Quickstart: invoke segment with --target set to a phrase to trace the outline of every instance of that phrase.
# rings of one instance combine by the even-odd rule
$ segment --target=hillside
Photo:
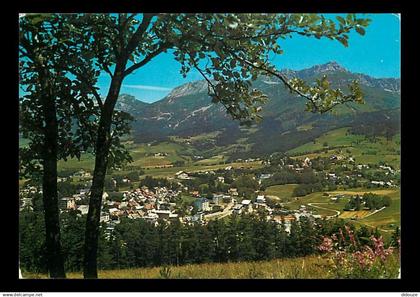
[[[227,115],[223,107],[218,104],[212,104],[207,92],[207,85],[205,81],[200,81],[184,84],[174,89],[164,98],[152,104],[145,103],[124,97],[123,103],[119,103],[118,107],[132,114],[135,118],[132,135],[135,142],[140,143],[165,140],[169,137],[176,137],[179,142],[189,142],[198,149],[209,155],[224,152],[237,157],[254,156],[271,153],[275,151],[286,151],[310,141],[330,130],[346,126],[351,127],[381,127],[376,133],[385,133],[384,130],[398,131],[400,119],[400,80],[392,78],[377,79],[366,75],[350,72],[336,63],[333,62],[298,71],[284,70],[283,73],[289,77],[298,77],[311,81],[325,74],[334,86],[344,88],[351,81],[355,79],[359,80],[365,95],[365,104],[361,105],[350,104],[346,106],[337,107],[333,113],[321,115],[305,112],[305,100],[292,94],[279,82],[273,78],[261,77],[253,82],[253,86],[264,91],[270,99],[263,108],[262,114],[263,118],[262,122],[251,127],[241,127]],[[201,137],[200,141],[190,141],[192,137]],[[270,142],[265,141],[270,137]]]

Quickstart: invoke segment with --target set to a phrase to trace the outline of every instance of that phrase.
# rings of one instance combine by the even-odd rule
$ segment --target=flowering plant
[[[385,248],[382,235],[378,238],[371,236],[372,246],[359,244],[352,230],[347,226],[345,226],[346,233],[349,239],[347,241],[341,228],[338,237],[335,233],[330,237],[324,235],[321,245],[317,248],[324,254],[328,261],[331,268],[330,271],[334,277],[339,278],[397,278],[399,271],[399,253],[392,247]]]

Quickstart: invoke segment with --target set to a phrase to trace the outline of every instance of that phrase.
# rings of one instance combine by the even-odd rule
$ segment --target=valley
[[[242,126],[227,117],[225,111],[216,104],[210,104],[203,81],[193,82],[176,88],[162,100],[149,104],[137,100],[131,95],[121,95],[116,108],[131,114],[134,118],[130,134],[125,137],[123,143],[133,161],[117,169],[109,169],[106,174],[100,219],[101,225],[101,238],[104,251],[99,257],[104,277],[132,275],[132,271],[107,272],[108,267],[154,267],[137,272],[146,275],[164,273],[167,263],[177,264],[172,268],[182,277],[191,277],[183,265],[233,261],[259,261],[280,258],[309,257],[318,251],[314,242],[303,240],[305,232],[314,232],[313,237],[332,236],[349,225],[361,237],[382,236],[387,245],[395,244],[395,237],[401,224],[400,158],[400,105],[399,80],[377,79],[349,72],[334,62],[293,73],[309,80],[326,71],[337,86],[355,77],[360,78],[366,95],[365,105],[340,106],[330,114],[318,115],[304,111],[304,102],[266,78],[261,78],[254,83],[271,96],[263,110],[263,120],[257,124]],[[89,209],[89,194],[95,160],[93,154],[83,153],[79,159],[58,160],[58,188],[60,215],[67,225],[78,230],[83,224]],[[20,179],[20,209],[24,218],[40,211],[40,185],[30,179]],[[70,262],[76,271],[81,267],[76,255]],[[211,242],[209,234],[224,238],[225,242]],[[213,264],[211,277],[219,270],[231,269]],[[71,240],[83,242],[83,233],[79,232]],[[138,246],[148,252],[136,257]],[[28,142],[20,137],[20,147],[28,146]],[[289,271],[275,277],[292,277]],[[126,245],[116,247],[117,238]],[[277,248],[273,250],[268,249],[275,240]],[[160,246],[161,242],[168,242],[168,246]],[[285,260],[285,266],[295,261]],[[247,242],[255,237],[260,240]],[[240,279],[245,275],[234,275]],[[235,254],[230,250],[237,247]]]

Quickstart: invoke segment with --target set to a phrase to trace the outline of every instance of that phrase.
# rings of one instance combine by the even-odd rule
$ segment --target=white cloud
[[[141,85],[131,85],[125,84],[121,87],[130,88],[139,89],[143,90],[160,91],[170,91],[173,89],[171,88],[161,87],[157,86]]]

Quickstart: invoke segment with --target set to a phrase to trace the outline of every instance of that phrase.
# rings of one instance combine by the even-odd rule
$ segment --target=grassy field
[[[341,210],[344,206],[345,204],[348,200],[345,198],[340,199],[338,202],[332,202],[329,197],[323,196],[323,192],[316,192],[300,197],[295,197],[293,201],[287,204],[288,207],[293,210],[293,209],[297,209],[302,205],[308,205],[308,203],[323,203],[322,207],[329,208],[335,210]]]
[[[288,259],[276,259],[268,261],[249,262],[225,263],[191,264],[193,265],[125,269],[115,270],[98,270],[98,277],[101,279],[332,279],[337,278],[331,268],[331,263],[326,257],[314,255],[310,256]],[[396,275],[390,277],[396,279],[400,265],[398,254],[394,254],[386,261],[386,269],[391,272]],[[22,272],[24,278],[33,279],[45,279],[48,275]],[[68,279],[82,279],[82,272],[74,272],[66,274]]]
[[[223,162],[227,160],[227,157],[222,155],[215,155],[215,156],[195,162],[195,164],[211,165],[215,165],[221,162]]]
[[[382,230],[390,232],[394,230],[396,226],[401,226],[401,206],[400,189],[396,189],[392,192],[385,195],[389,196],[392,200],[392,204],[388,207],[383,210],[372,215],[366,218],[359,220],[359,222],[373,227],[377,227]]]
[[[398,169],[400,168],[400,134],[396,134],[391,141],[383,137],[378,137],[373,141],[361,135],[355,135],[348,133],[348,128],[342,128],[330,131],[315,139],[315,141],[306,143],[287,152],[293,154],[299,154],[298,158],[314,158],[318,156],[324,157],[328,157],[332,154],[337,154],[337,147],[342,147],[340,154],[348,157],[352,156],[358,164],[377,164],[382,161],[387,163]]]
[[[358,211],[344,211],[340,214],[339,218],[348,219],[352,219],[352,218],[356,219],[360,219],[365,217],[371,214],[372,212],[373,211],[365,210],[362,210]]]
[[[134,161],[127,165],[134,166],[139,166],[146,170],[144,175],[150,175],[156,177],[174,177],[175,173],[182,170],[189,172],[210,171],[225,168],[229,166],[236,168],[242,167],[247,168],[257,168],[262,166],[260,161],[248,162],[249,163],[241,162],[218,164],[227,160],[227,156],[217,155],[207,159],[197,161],[193,161],[190,156],[196,154],[195,150],[180,143],[167,142],[163,142],[154,145],[142,144],[129,144],[128,148]],[[83,154],[80,160],[73,158],[66,161],[60,160],[58,163],[58,170],[73,169],[81,169],[93,171],[94,163],[94,156],[89,154]],[[185,161],[184,166],[173,167],[172,163],[176,161]],[[155,156],[154,153],[165,153],[167,156]],[[123,174],[127,171],[123,170],[118,173]]]
[[[293,190],[297,187],[297,184],[287,184],[285,185],[277,185],[268,187],[265,191],[265,195],[270,196],[274,196],[278,198],[281,202],[285,202],[289,201],[292,197]]]
[[[180,266],[171,266],[165,272],[162,267],[112,270],[99,270],[99,278],[106,279],[145,279],[164,278],[187,279],[252,279],[260,278],[269,279],[295,279],[332,278],[327,268],[327,262],[324,258],[316,256],[309,256],[309,257],[290,259],[284,259],[256,262],[221,263],[199,264]],[[47,276],[43,274],[28,274],[23,273],[24,278],[46,278]],[[82,272],[77,273],[67,273],[68,278],[82,278]]]
[[[322,216],[327,216],[334,215],[336,210],[341,212],[339,217],[345,219],[356,218],[358,223],[367,225],[371,227],[377,227],[383,231],[387,232],[391,232],[396,226],[400,226],[401,222],[400,213],[400,189],[395,188],[391,189],[372,189],[354,188],[356,189],[339,190],[327,192],[330,196],[323,196],[323,192],[315,192],[302,197],[294,197],[292,201],[286,204],[289,209],[294,210],[298,209],[301,205],[305,205],[309,209]],[[369,192],[376,194],[389,196],[392,200],[392,204],[383,210],[371,215],[372,211],[359,211],[357,212],[343,211],[345,204],[349,201],[349,197],[357,194],[362,195]],[[346,195],[335,202],[331,201],[329,197],[341,194]],[[268,187],[268,189],[272,188],[277,189],[284,190],[284,187],[278,186]],[[327,209],[322,209],[310,206],[309,203],[313,203],[317,206],[322,207]]]
[[[341,128],[334,130],[330,131],[315,139],[315,141],[304,144],[300,146],[289,151],[291,153],[301,153],[313,151],[323,149],[328,147],[330,148],[338,146],[349,146],[353,143],[357,141],[362,141],[364,138],[364,136],[354,135],[346,135],[348,128]],[[324,146],[325,143],[328,146]]]
[[[215,170],[219,169],[223,169],[229,166],[232,166],[232,168],[238,168],[242,167],[247,168],[258,168],[262,166],[261,161],[256,161],[254,162],[247,162],[249,163],[242,162],[238,162],[222,164],[212,165],[206,165],[194,163],[193,165],[176,167],[168,168],[146,168],[144,175],[150,175],[156,177],[174,177],[175,173],[179,171],[194,172],[202,172]]]

